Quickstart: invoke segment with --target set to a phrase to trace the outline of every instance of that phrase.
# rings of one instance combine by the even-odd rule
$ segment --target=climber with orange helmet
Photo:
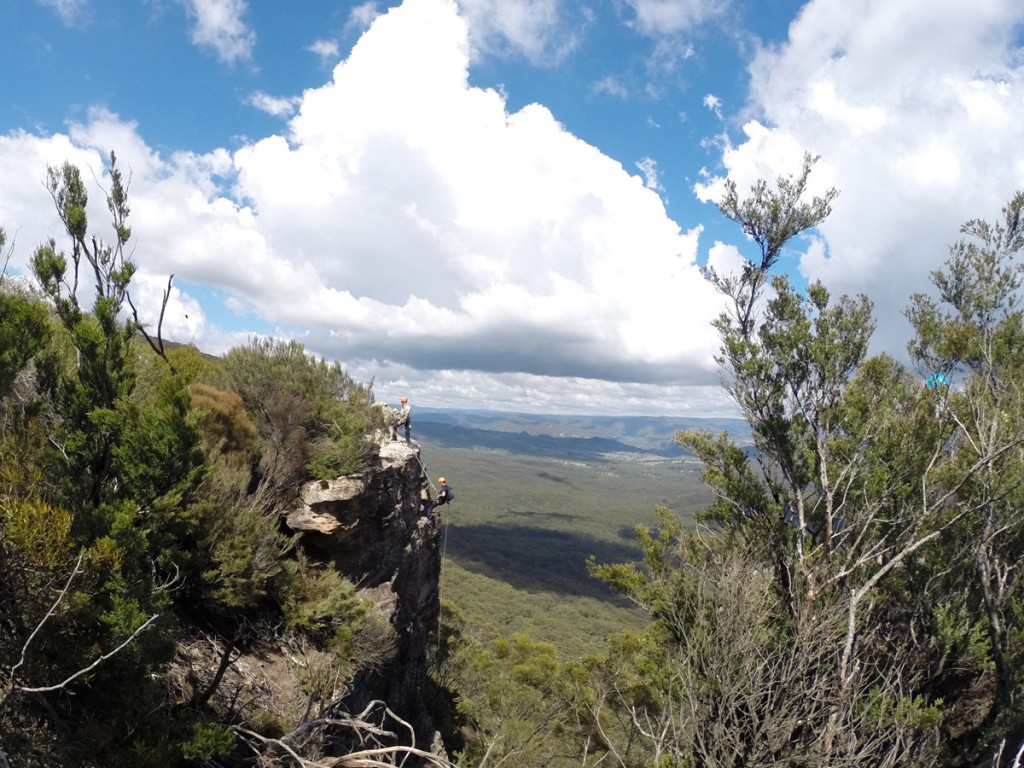
[[[427,502],[424,509],[424,513],[428,513],[437,507],[451,502],[454,497],[454,493],[444,477],[439,477],[437,492],[435,498]]]
[[[454,497],[454,493],[444,477],[438,477],[438,484],[437,499],[436,506],[437,506],[449,503]]]
[[[404,433],[406,442],[410,442],[411,420],[411,407],[406,396],[401,396],[401,405],[399,417],[392,427],[392,439],[397,439],[399,426],[404,427]]]

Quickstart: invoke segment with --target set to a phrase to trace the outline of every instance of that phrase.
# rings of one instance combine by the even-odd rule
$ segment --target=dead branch
[[[240,726],[233,726],[234,730],[245,737],[261,742],[266,747],[272,747],[282,750],[301,768],[392,768],[403,763],[406,758],[413,756],[426,760],[439,768],[456,768],[453,764],[429,752],[412,747],[402,746],[386,746],[352,753],[344,756],[327,758],[322,760],[309,760],[303,757],[283,739],[277,739],[263,736],[255,732]],[[264,751],[258,750],[250,741],[250,747],[258,754],[263,755]],[[386,757],[391,759],[387,761],[377,759]]]
[[[227,670],[231,663],[231,657],[238,641],[241,630],[239,629],[228,641],[224,649],[217,669],[211,681],[203,692],[193,697],[192,706],[200,707],[204,706],[214,694],[219,686]]]
[[[56,612],[59,606],[68,593],[75,576],[81,573],[80,569],[84,554],[84,550],[79,553],[75,564],[65,584],[54,603],[29,635],[22,648],[19,660],[10,670],[7,675],[8,679],[6,690],[0,691],[0,703],[4,700],[9,693],[16,691],[23,693],[45,693],[63,689],[72,681],[88,673],[132,643],[148,626],[158,618],[159,614],[154,614],[134,631],[127,639],[111,651],[98,657],[89,665],[78,670],[56,685],[34,687],[15,684],[17,671],[25,662],[29,647],[47,622]]]
[[[257,740],[267,746],[273,746],[287,753],[297,764],[303,768],[323,768],[323,764],[306,760],[300,756],[287,744],[283,740],[265,737],[255,732],[240,726],[233,726],[233,730],[244,737]],[[250,742],[248,742],[250,746],[257,755],[262,755],[263,751],[259,750]]]
[[[28,649],[34,639],[48,620],[53,616],[57,609],[68,593],[74,577],[80,573],[79,569],[84,556],[84,549],[79,554],[74,567],[69,575],[66,583],[53,604],[28,637],[23,645],[19,661],[12,667],[9,673],[10,686],[13,690],[17,671],[24,663]]]
[[[26,693],[41,693],[50,692],[62,689],[73,680],[93,670],[106,660],[114,656],[130,644],[153,622],[158,618],[160,614],[154,614],[141,625],[123,642],[113,650],[99,657],[90,665],[74,673],[59,684],[49,686],[37,687],[16,686],[16,690]]]
[[[265,757],[267,751],[281,751],[302,768],[392,768],[403,765],[409,757],[416,757],[427,761],[438,768],[455,768],[450,762],[429,752],[419,749],[415,745],[415,731],[411,725],[392,711],[383,701],[375,700],[369,703],[364,710],[354,717],[326,717],[304,722],[287,734],[278,739],[266,737],[237,725],[233,729],[247,739],[252,749]],[[361,738],[367,736],[374,746],[341,756],[317,760],[310,760],[302,756],[294,745],[296,741],[313,731],[328,726],[339,726],[354,730]],[[412,745],[385,745],[380,743],[379,738],[395,738],[397,734],[384,728],[383,723],[375,725],[369,721],[370,714],[377,708],[382,709],[382,716],[388,716],[409,730]],[[263,744],[262,751],[252,744],[253,738]]]
[[[131,309],[136,326],[153,351],[168,364],[173,374],[177,372],[166,354],[162,337],[162,327],[168,302],[170,297],[172,284],[174,275],[170,273],[166,289],[164,290],[157,327],[156,340],[152,338],[139,318],[139,313],[131,298],[130,292],[126,292],[125,298]]]
[[[390,768],[396,764],[392,762],[385,762],[374,759],[388,755],[404,759],[410,756],[419,757],[441,768],[454,768],[453,764],[429,752],[412,747],[398,745],[379,748],[352,753],[348,755],[329,759],[322,763],[327,768],[376,768],[380,766]]]

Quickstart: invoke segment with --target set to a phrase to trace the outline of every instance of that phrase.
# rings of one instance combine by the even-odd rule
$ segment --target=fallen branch
[[[396,734],[384,728],[383,723],[379,726],[368,722],[368,717],[374,708],[381,707],[385,714],[407,728],[415,744],[415,731],[409,723],[395,714],[383,701],[375,700],[370,702],[364,710],[353,718],[327,717],[304,722],[280,739],[263,736],[239,725],[232,728],[247,739],[260,741],[267,748],[275,748],[282,751],[301,768],[394,768],[401,765],[410,757],[416,757],[426,761],[437,768],[456,768],[453,764],[443,758],[416,747],[399,745],[389,746],[381,745],[340,756],[326,758],[316,761],[303,758],[290,743],[317,728],[325,726],[341,726],[369,736],[395,738]],[[265,750],[259,750],[250,742],[250,747],[260,755],[266,757]]]

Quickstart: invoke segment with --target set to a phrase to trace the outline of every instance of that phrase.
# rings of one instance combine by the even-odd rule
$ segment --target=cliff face
[[[287,524],[302,535],[306,547],[321,554],[369,596],[397,633],[394,652],[382,665],[359,673],[343,706],[350,712],[360,712],[368,702],[379,698],[415,727],[420,748],[434,741],[434,731],[424,699],[429,633],[436,627],[439,615],[440,543],[441,524],[438,514],[421,512],[426,496],[426,480],[416,447],[400,442],[391,441],[382,443],[377,463],[362,473],[333,480],[308,483],[301,491],[301,503],[287,516]]]

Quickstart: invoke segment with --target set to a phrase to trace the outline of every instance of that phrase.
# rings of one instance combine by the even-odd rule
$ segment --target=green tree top
[[[747,337],[753,330],[756,304],[765,286],[768,274],[778,260],[786,244],[796,236],[821,224],[831,212],[831,204],[838,195],[837,189],[829,188],[822,197],[815,196],[809,203],[804,200],[809,174],[820,157],[805,153],[801,172],[795,176],[778,176],[773,190],[763,178],[751,187],[749,196],[740,197],[735,180],[726,180],[724,196],[716,204],[722,215],[740,225],[745,234],[757,244],[760,251],[756,259],[748,259],[739,275],[721,275],[711,267],[704,267],[705,277],[733,303],[733,315],[743,335]]]

